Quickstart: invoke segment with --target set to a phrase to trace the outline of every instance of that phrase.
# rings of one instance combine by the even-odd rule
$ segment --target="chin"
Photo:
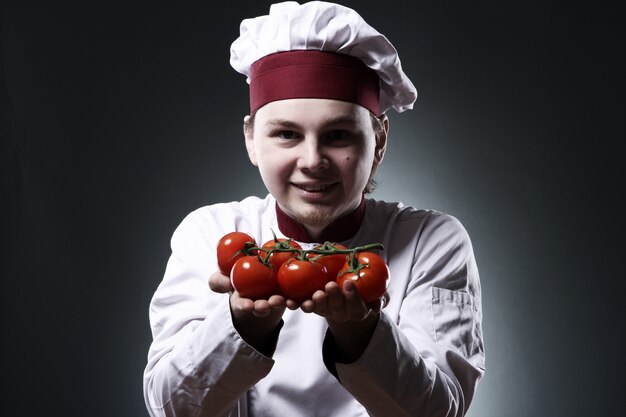
[[[318,206],[316,207],[297,208],[293,213],[295,219],[305,225],[319,227],[324,227],[331,223],[336,217],[336,211],[326,206]]]

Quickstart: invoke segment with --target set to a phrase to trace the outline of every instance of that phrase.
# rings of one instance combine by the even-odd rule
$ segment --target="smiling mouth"
[[[336,186],[337,183],[327,184],[314,185],[298,184],[292,183],[295,187],[305,191],[308,192],[315,193],[327,191],[331,189]]]

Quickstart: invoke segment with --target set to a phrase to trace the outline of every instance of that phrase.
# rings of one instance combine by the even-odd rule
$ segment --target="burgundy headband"
[[[264,105],[273,101],[295,98],[322,98],[333,99],[355,103],[364,107],[377,116],[380,116],[379,87],[379,79],[375,71],[367,67],[357,58],[343,54],[313,50],[297,50],[276,53],[265,56],[254,63],[251,69],[250,94],[250,112],[254,112]]]

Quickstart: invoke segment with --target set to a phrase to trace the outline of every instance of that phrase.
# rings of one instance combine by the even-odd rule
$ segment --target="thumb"
[[[234,290],[229,277],[225,275],[218,271],[209,277],[209,286],[212,291],[219,293],[226,293],[230,292]]]

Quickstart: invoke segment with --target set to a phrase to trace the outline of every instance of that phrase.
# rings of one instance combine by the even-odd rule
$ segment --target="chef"
[[[177,228],[171,240],[172,252],[162,281],[153,297],[149,310],[153,337],[144,374],[144,397],[151,416],[239,416],[260,417],[295,416],[461,416],[466,413],[485,368],[481,325],[482,319],[480,283],[471,242],[461,223],[450,214],[367,198],[375,185],[374,176],[385,155],[390,122],[385,113],[392,108],[399,112],[411,109],[417,95],[414,87],[402,69],[397,52],[388,39],[367,24],[357,12],[341,5],[323,2],[272,4],[269,14],[242,21],[239,38],[231,45],[231,63],[250,83],[250,114],[245,116],[243,129],[248,158],[258,169],[269,194],[203,207],[190,213]],[[216,266],[216,244],[223,235],[233,231],[247,232],[259,243],[271,240],[274,234],[295,240],[305,248],[328,240],[352,247],[379,242],[385,247],[380,253],[391,270],[388,295],[375,303],[363,303],[353,282],[331,283],[302,303],[275,294],[265,301],[242,298]]]

